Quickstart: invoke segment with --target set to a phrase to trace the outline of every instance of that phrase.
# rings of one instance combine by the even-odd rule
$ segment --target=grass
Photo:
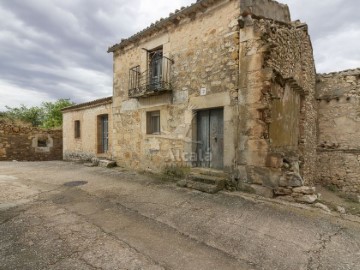
[[[356,194],[348,193],[346,193],[340,190],[336,185],[331,184],[325,187],[327,189],[333,193],[342,200],[341,206],[345,208],[347,213],[350,214],[360,216],[360,205],[358,197]],[[330,200],[322,199],[321,201],[327,205],[331,210],[336,211],[337,211],[337,207],[340,203],[335,203]]]

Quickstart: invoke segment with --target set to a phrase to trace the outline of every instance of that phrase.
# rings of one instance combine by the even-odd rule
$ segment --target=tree
[[[39,126],[45,128],[56,128],[62,126],[62,115],[61,110],[66,107],[76,104],[68,99],[60,99],[55,102],[43,102],[40,107],[29,107],[29,108],[24,105],[17,107],[11,108],[13,107],[6,106],[7,111],[4,113],[4,117],[13,120],[19,120],[27,123],[31,123],[33,126],[37,127]]]
[[[42,124],[43,112],[42,108],[36,107],[32,107],[28,108],[24,105],[19,106],[21,107],[16,108],[12,108],[8,106],[6,106],[7,111],[5,112],[6,118],[7,118],[14,121],[15,120],[19,120],[27,123],[31,123],[34,126],[39,126]]]
[[[42,105],[43,110],[44,114],[44,118],[42,122],[42,127],[46,128],[50,128],[61,127],[62,125],[62,113],[61,111],[63,108],[71,106],[75,104],[68,99],[60,99],[53,103],[51,102],[43,102]]]

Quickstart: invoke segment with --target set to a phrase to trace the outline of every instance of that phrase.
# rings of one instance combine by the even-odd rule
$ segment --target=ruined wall
[[[272,0],[240,0],[241,5],[240,8],[243,14],[247,15],[252,14],[259,17],[267,18],[279,21],[290,23],[291,19],[290,12],[288,6]]]
[[[64,160],[79,160],[88,161],[95,157],[111,158],[112,144],[113,140],[112,133],[112,104],[108,102],[107,104],[103,104],[79,108],[72,110],[63,111],[63,152]],[[109,120],[109,153],[98,153],[98,143],[99,145],[98,136],[98,116],[108,114]],[[80,121],[80,138],[75,138],[75,121]]]
[[[38,128],[19,126],[3,122],[0,121],[0,161],[10,161],[14,160],[21,161],[39,161],[62,160],[62,130],[46,130]]]
[[[225,167],[232,168],[235,157],[235,143],[236,124],[233,116],[236,112],[238,75],[238,49],[239,37],[237,20],[240,13],[238,1],[217,1],[218,3],[193,13],[192,16],[183,18],[177,23],[169,23],[167,29],[156,31],[151,35],[114,53],[114,136],[116,140],[113,153],[119,164],[135,168],[159,170],[168,164],[190,165],[187,156],[195,151],[193,141],[194,131],[193,127],[196,110],[208,108],[224,107],[224,146],[226,153],[224,160]],[[174,60],[171,80],[173,88],[172,94],[163,94],[158,96],[134,99],[128,97],[128,87],[129,69],[134,66],[140,65],[142,73],[146,68],[146,52],[142,48],[150,50],[158,46],[163,46],[164,55]],[[146,112],[160,109],[161,135],[146,135]],[[206,89],[206,95],[200,96],[200,88]]]
[[[238,157],[238,172],[240,182],[256,184],[271,188],[276,188],[280,186],[289,187],[301,186],[312,182],[316,157],[316,121],[315,86],[315,71],[312,47],[306,25],[297,23],[289,24],[276,22],[269,20],[253,18],[249,15],[240,22],[244,27],[240,31],[240,79],[239,102],[239,125],[240,145]],[[291,190],[285,192],[291,193]]]
[[[318,141],[317,150],[318,154],[317,167],[317,182],[323,185],[334,185],[345,192],[360,193],[360,69],[355,70],[350,70],[337,73],[323,74],[318,75],[317,80],[317,95],[319,116],[318,123]]]

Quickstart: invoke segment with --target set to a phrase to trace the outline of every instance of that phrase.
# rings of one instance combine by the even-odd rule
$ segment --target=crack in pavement
[[[315,249],[311,250],[308,251],[309,257],[307,265],[307,270],[319,270],[321,266],[320,261],[322,253],[326,250],[327,246],[333,239],[335,237],[340,234],[344,229],[343,227],[339,227],[334,233],[326,235],[327,234],[320,234],[320,236],[316,245],[319,245],[319,247]]]

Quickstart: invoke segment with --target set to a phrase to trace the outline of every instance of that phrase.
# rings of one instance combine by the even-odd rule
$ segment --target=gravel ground
[[[166,182],[119,168],[112,169],[90,168],[77,164],[61,162],[0,162],[0,269],[200,269],[327,269],[360,269],[360,221],[354,217],[330,215],[319,210],[266,200],[244,194],[223,192],[213,195],[176,187],[173,182]]]

